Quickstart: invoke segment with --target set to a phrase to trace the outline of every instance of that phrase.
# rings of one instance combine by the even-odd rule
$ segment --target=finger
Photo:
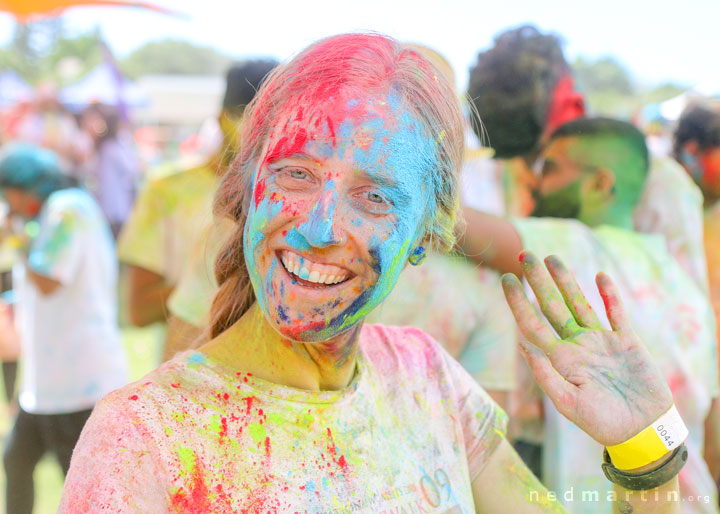
[[[563,415],[567,416],[576,409],[577,398],[577,387],[566,380],[552,365],[549,358],[541,350],[529,343],[521,340],[520,343],[521,352],[525,358],[537,382],[556,407]]]
[[[518,279],[514,274],[510,273],[503,275],[501,282],[506,299],[520,330],[526,339],[548,354],[552,354],[558,341],[555,335],[544,320],[540,317],[535,308],[528,299],[522,285]]]
[[[558,288],[564,300],[566,305],[578,323],[585,328],[598,329],[603,328],[596,315],[580,288],[571,272],[567,269],[562,261],[555,254],[547,257],[544,261],[550,274]]]
[[[601,272],[596,275],[596,282],[600,294],[603,300],[608,320],[613,330],[619,332],[633,332],[633,328],[616,286],[607,274]]]
[[[580,327],[558,292],[552,279],[544,267],[532,252],[523,252],[520,257],[523,273],[534,292],[543,313],[555,330],[563,339],[567,339],[580,330]]]

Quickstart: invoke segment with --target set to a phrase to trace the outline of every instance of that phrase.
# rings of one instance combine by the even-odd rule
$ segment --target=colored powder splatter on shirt
[[[433,341],[419,330],[365,325],[360,336],[360,355],[355,377],[345,390],[313,392],[276,385],[225,367],[210,359],[198,363],[198,353],[185,352],[139,381],[106,397],[96,408],[78,444],[66,484],[60,512],[112,511],[117,512],[348,512],[352,511],[475,512],[470,485],[504,437],[506,417],[474,380]]]

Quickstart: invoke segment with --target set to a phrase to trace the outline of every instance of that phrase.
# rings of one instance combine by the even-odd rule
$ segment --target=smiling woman
[[[247,113],[243,140],[248,142],[220,190],[217,202],[238,221],[238,232],[221,255],[216,270],[221,289],[215,301],[212,335],[217,335],[233,324],[253,302],[253,289],[261,305],[280,332],[304,340],[321,340],[358,322],[389,293],[410,252],[419,245],[430,244],[448,250],[454,243],[453,229],[456,209],[456,172],[463,152],[462,117],[453,92],[440,73],[415,51],[402,48],[387,38],[357,34],[320,41],[270,76]],[[298,262],[299,274],[284,274],[279,256],[284,250]],[[312,314],[296,311],[293,305],[311,293],[316,299]],[[326,286],[343,278],[343,284],[308,291],[308,279],[317,284],[324,273]],[[319,275],[310,279],[314,264]],[[319,264],[332,265],[332,269],[317,268]],[[254,288],[248,288],[247,269]],[[315,255],[301,255],[312,247]],[[243,249],[245,261],[238,255]],[[243,241],[239,230],[244,226]]]
[[[196,351],[182,353],[139,381],[109,395],[96,408],[76,449],[59,512],[417,512],[440,513],[500,512],[531,513],[561,510],[525,467],[504,438],[506,416],[472,378],[429,337],[416,329],[363,324],[365,316],[389,294],[405,264],[420,264],[426,247],[447,250],[454,244],[457,178],[463,147],[463,126],[459,105],[442,75],[418,53],[382,35],[352,34],[321,40],[269,75],[246,112],[242,150],[216,196],[216,209],[234,228],[215,265],[220,288],[213,305],[210,342]],[[626,325],[617,294],[608,278],[599,282],[616,330],[601,330],[561,262],[549,267],[567,302],[560,300],[546,271],[529,255],[523,267],[543,304],[543,312],[563,337],[578,344],[559,341],[533,310],[516,280],[506,279],[506,293],[522,331],[538,347],[527,358],[551,398],[590,435],[607,446],[622,443],[659,418],[673,405],[669,391],[642,346]],[[633,458],[634,467],[663,472],[662,478],[641,476],[640,485],[676,489],[673,477],[681,457],[654,449],[650,459]],[[633,498],[628,490],[623,512],[632,512]],[[672,444],[681,444],[683,432],[675,430]],[[666,499],[650,502],[664,508]]]

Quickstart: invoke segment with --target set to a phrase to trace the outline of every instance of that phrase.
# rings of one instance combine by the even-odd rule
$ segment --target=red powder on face
[[[264,160],[264,163],[271,163],[286,157],[302,153],[305,146],[308,140],[308,135],[306,130],[301,126],[295,129],[290,137],[286,136],[280,138],[271,150],[267,154]]]
[[[265,179],[261,179],[256,183],[255,190],[255,195],[254,197],[256,206],[260,204],[264,198],[265,186]]]
[[[134,400],[138,400],[138,396],[137,395],[133,395],[129,397],[129,400],[136,401]]]

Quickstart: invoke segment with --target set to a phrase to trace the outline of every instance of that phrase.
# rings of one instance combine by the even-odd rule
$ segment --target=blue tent
[[[0,73],[0,106],[4,106],[11,105],[17,102],[31,100],[33,96],[33,88],[26,83],[14,70],[7,70]]]
[[[124,108],[141,107],[149,105],[150,101],[149,97],[144,90],[121,75],[113,66],[106,62],[98,66],[77,83],[61,89],[60,94],[60,101],[69,109],[77,112],[94,103],[100,103]]]

